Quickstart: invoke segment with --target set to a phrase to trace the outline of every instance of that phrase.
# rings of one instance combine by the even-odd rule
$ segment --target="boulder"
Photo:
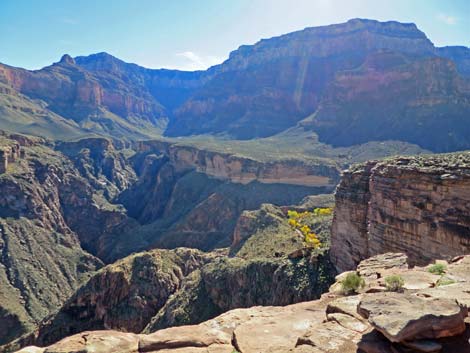
[[[465,331],[465,324],[464,320],[467,315],[467,308],[458,304],[455,299],[433,298],[423,298],[412,294],[389,292],[390,293],[370,294],[362,299],[358,306],[358,313],[368,320],[371,325],[385,336],[392,342],[397,342],[412,341],[422,339],[431,339],[454,336],[460,334]]]

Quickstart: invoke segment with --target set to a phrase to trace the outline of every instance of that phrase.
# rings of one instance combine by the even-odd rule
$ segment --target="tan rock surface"
[[[46,348],[44,353],[103,353],[107,352],[120,353],[137,353],[139,340],[137,335],[133,334],[113,331],[95,331],[93,332],[83,332],[60,341]]]

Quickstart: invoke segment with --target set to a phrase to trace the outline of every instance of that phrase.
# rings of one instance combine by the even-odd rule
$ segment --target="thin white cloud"
[[[221,63],[224,59],[214,56],[203,56],[191,51],[184,51],[175,55],[186,59],[184,63],[177,68],[181,70],[193,71],[196,70],[204,70],[214,65]]]
[[[441,13],[437,15],[437,19],[441,22],[442,22],[448,25],[453,25],[457,24],[458,20],[456,17],[442,13]]]

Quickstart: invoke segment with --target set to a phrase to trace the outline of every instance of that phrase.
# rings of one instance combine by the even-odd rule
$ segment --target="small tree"
[[[403,278],[399,275],[390,275],[385,278],[385,281],[386,287],[388,291],[397,292],[402,292],[403,290],[404,282]]]
[[[354,272],[353,273],[346,274],[348,275],[341,281],[341,285],[343,294],[348,295],[355,294],[353,293],[358,293],[359,289],[364,288],[365,286],[365,281],[361,276]]]

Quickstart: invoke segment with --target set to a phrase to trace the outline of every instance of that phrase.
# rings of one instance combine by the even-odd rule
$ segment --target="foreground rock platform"
[[[144,352],[189,353],[207,352],[214,353],[279,353],[289,352],[304,353],[399,353],[422,352],[461,353],[470,352],[470,321],[467,316],[468,312],[470,279],[470,256],[462,256],[445,264],[445,273],[441,275],[430,274],[428,267],[408,268],[403,254],[384,254],[362,262],[358,269],[365,281],[365,286],[354,295],[344,296],[338,292],[338,284],[333,285],[330,292],[326,293],[318,300],[281,307],[256,307],[232,310],[199,325],[174,327],[147,334],[136,334],[113,331],[90,331],[71,336],[45,348],[29,347],[22,349],[17,353],[125,353]],[[388,292],[384,280],[389,275],[401,276],[405,281],[403,292]],[[339,280],[345,276],[340,274]]]

